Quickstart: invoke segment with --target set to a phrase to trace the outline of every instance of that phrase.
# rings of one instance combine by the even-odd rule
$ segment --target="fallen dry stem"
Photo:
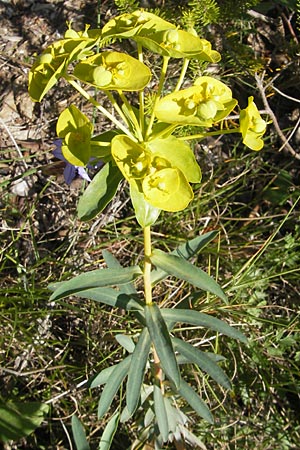
[[[277,132],[277,133],[283,144],[282,148],[286,148],[293,157],[299,160],[300,160],[300,154],[297,153],[290,144],[281,129],[278,122],[276,117],[268,102],[265,91],[265,88],[263,84],[263,77],[264,73],[261,78],[256,74],[255,73],[255,78],[257,86],[258,89],[261,95],[264,106],[270,117]],[[289,140],[292,137],[290,136]]]

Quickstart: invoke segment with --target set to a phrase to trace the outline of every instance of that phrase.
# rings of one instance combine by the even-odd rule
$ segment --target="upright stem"
[[[140,90],[142,91],[139,91],[139,119],[140,127],[142,134],[143,135],[144,135],[145,127],[145,122],[144,118],[145,114],[144,101],[144,90]],[[138,57],[139,61],[143,63],[143,53],[141,44],[138,43],[137,46],[138,53]]]
[[[190,60],[186,58],[185,58],[183,62],[183,63],[180,75],[175,88],[174,91],[178,91],[180,88],[182,84],[188,67]]]
[[[141,142],[143,141],[143,137],[139,122],[133,110],[131,105],[128,101],[126,97],[123,93],[122,91],[118,91],[118,93],[126,108],[129,115],[129,121],[130,119],[134,127],[138,140]]]
[[[127,125],[129,127],[128,119],[126,117],[120,106],[118,104],[112,93],[108,91],[106,91],[106,94],[116,112],[117,112],[122,119]]]
[[[152,303],[152,297],[151,276],[151,263],[150,258],[152,250],[151,249],[151,233],[150,226],[144,227],[144,279],[145,301],[147,305]]]
[[[161,71],[158,89],[156,93],[154,102],[152,112],[146,133],[146,140],[150,136],[155,117],[155,108],[158,101],[160,97],[166,77],[167,69],[170,57],[163,56],[163,65]]]
[[[152,297],[151,276],[151,263],[150,258],[152,250],[151,249],[151,233],[150,226],[144,227],[144,281],[145,301],[146,305],[152,304]],[[161,367],[159,358],[156,351],[155,347],[153,345],[154,367],[154,376],[159,384],[161,389],[163,389],[162,381],[163,379],[163,373]]]

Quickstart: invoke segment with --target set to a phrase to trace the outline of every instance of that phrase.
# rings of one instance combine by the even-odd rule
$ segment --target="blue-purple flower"
[[[54,145],[57,147],[53,150],[53,154],[56,158],[61,160],[65,162],[64,175],[65,182],[69,185],[70,185],[73,180],[76,176],[78,176],[86,180],[87,181],[91,182],[91,180],[87,172],[84,167],[80,166],[75,166],[68,162],[64,156],[63,156],[61,147],[62,145],[62,139],[58,139],[54,141]]]

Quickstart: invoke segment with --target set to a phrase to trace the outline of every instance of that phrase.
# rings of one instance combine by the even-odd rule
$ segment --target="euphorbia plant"
[[[51,284],[52,301],[71,295],[93,300],[114,307],[122,308],[134,317],[137,328],[122,343],[129,354],[122,361],[101,371],[89,383],[91,388],[104,385],[98,408],[99,419],[105,415],[122,384],[126,384],[125,395],[105,429],[99,449],[108,449],[118,423],[139,417],[137,424],[140,442],[153,442],[156,449],[160,448],[168,441],[173,441],[176,447],[186,442],[196,446],[201,444],[188,429],[189,420],[183,411],[182,399],[201,417],[212,424],[213,418],[208,407],[194,388],[183,379],[180,368],[183,364],[193,364],[226,389],[231,389],[230,380],[218,364],[222,357],[204,352],[176,336],[175,326],[182,323],[207,328],[245,342],[246,338],[240,331],[217,318],[191,308],[173,307],[166,309],[152,299],[153,288],[168,276],[174,276],[189,283],[197,290],[208,292],[226,302],[226,295],[214,279],[189,261],[217,235],[214,231],[197,236],[168,253],[152,248],[150,227],[155,223],[161,211],[176,212],[184,210],[193,200],[192,183],[201,183],[201,171],[188,141],[212,135],[228,133],[241,133],[244,144],[254,150],[262,149],[266,122],[261,118],[251,96],[247,108],[241,111],[240,124],[228,129],[226,119],[238,105],[229,87],[221,81],[209,76],[200,76],[188,87],[182,88],[190,59],[218,63],[221,54],[211,48],[211,44],[193,31],[185,31],[153,14],[145,11],[137,11],[131,14],[124,14],[111,20],[100,31],[87,28],[78,34],[70,25],[64,38],[47,48],[32,67],[29,79],[29,93],[34,101],[40,101],[59,79],[63,78],[112,123],[112,129],[94,136],[91,120],[74,105],[70,105],[60,114],[57,124],[57,134],[61,141],[62,156],[75,167],[86,167],[90,162],[101,161],[104,165],[88,186],[78,203],[78,215],[81,220],[91,220],[102,211],[114,196],[122,178],[128,182],[134,211],[144,237],[144,257],[141,265],[122,267],[112,254],[104,250],[103,255],[108,267],[81,274],[68,281]],[[162,63],[157,90],[153,93],[151,107],[145,107],[145,99],[148,95],[152,72],[144,60],[144,48],[151,63],[151,54],[160,54]],[[105,49],[106,41],[130,39],[136,41],[137,59],[125,53]],[[176,85],[167,82],[167,72],[170,61],[175,58],[182,64]],[[91,88],[106,94],[114,110],[110,112],[90,94]],[[76,443],[83,442],[88,449],[78,418],[73,418],[73,430]],[[135,107],[129,100],[126,92],[136,92]],[[191,127],[200,127],[195,134],[188,134]],[[142,281],[143,295],[135,286]]]

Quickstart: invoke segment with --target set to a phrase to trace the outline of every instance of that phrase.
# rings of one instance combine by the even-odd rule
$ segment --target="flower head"
[[[124,53],[110,51],[106,51],[92,56],[83,60],[77,64],[74,70],[74,75],[80,80],[104,90],[113,90],[136,91],[142,90],[147,85],[151,78],[151,71],[147,66],[138,60]]]
[[[204,76],[198,78],[192,87],[181,90],[167,95],[159,100],[155,109],[155,114],[158,120],[167,123],[173,123],[185,125],[192,125],[208,127],[215,123],[224,119],[232,110],[236,106],[237,102],[232,96],[230,88],[220,81],[208,76]]]
[[[253,101],[253,97],[252,96],[248,98],[248,106],[240,112],[240,128],[242,135],[244,144],[251,149],[257,151],[261,150],[264,144],[262,138],[263,134],[265,133],[267,124],[261,117],[256,105]]]
[[[182,210],[186,208],[193,198],[193,192],[189,183],[198,183],[201,179],[201,171],[189,146],[172,135],[164,139],[155,139],[145,144],[135,143],[130,138],[125,135],[118,135],[112,139],[112,155],[119,169],[130,184],[134,191],[138,191],[149,204],[154,207],[169,212]]]

